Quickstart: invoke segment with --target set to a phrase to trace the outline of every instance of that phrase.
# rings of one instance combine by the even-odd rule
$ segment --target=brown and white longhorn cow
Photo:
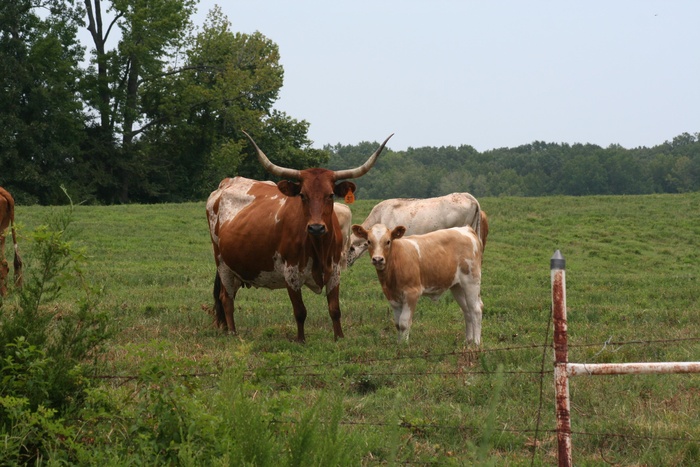
[[[216,324],[235,333],[234,302],[236,294],[242,285],[273,289],[286,288],[292,304],[297,326],[297,341],[305,341],[304,327],[307,311],[302,299],[301,288],[305,285],[315,292],[320,294],[324,287],[335,338],[343,337],[340,320],[339,293],[340,274],[344,240],[334,206],[334,197],[343,197],[356,188],[354,183],[342,180],[357,178],[368,172],[392,135],[388,137],[363,165],[353,169],[335,171],[319,168],[297,170],[275,166],[246,133],[254,147],[259,160],[268,172],[282,179],[277,185],[238,177],[224,179],[208,199],[206,207],[217,270],[214,287]]]
[[[359,237],[367,240],[372,263],[375,267],[383,292],[394,312],[394,321],[399,334],[399,340],[408,340],[413,317],[419,298],[424,295],[436,300],[449,289],[462,310],[465,320],[467,343],[480,344],[483,305],[480,294],[482,254],[483,250],[481,241],[472,227],[468,226],[439,230],[425,234],[404,237],[406,227],[398,226],[390,230],[382,224],[377,224],[366,230],[362,225],[352,225],[353,233]]]
[[[362,223],[363,228],[367,229],[376,224],[383,224],[389,228],[402,225],[407,228],[405,235],[425,234],[436,230],[469,225],[477,231],[485,247],[488,231],[488,221],[476,198],[468,193],[453,193],[441,197],[418,199],[401,198],[384,200],[376,205]],[[348,267],[352,265],[357,259],[367,251],[367,240],[351,234],[348,252]]]
[[[0,186],[0,296],[5,296],[7,292],[7,277],[9,273],[9,267],[5,257],[5,252],[6,230],[10,225],[14,249],[14,271],[15,287],[22,287],[22,261],[19,252],[14,224],[15,206],[14,199],[8,191]]]

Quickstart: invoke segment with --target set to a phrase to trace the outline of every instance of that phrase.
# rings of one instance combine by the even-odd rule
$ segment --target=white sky
[[[684,132],[700,133],[700,0],[592,0],[577,2],[548,1],[386,0],[201,0],[194,23],[201,26],[208,11],[218,3],[236,31],[250,33],[258,30],[279,46],[285,74],[283,87],[275,108],[286,112],[290,117],[310,122],[309,135],[319,149],[325,144],[355,144],[365,141],[381,141],[392,132],[391,149],[468,144],[480,151],[541,141],[563,143],[619,144],[627,148],[658,145]]]

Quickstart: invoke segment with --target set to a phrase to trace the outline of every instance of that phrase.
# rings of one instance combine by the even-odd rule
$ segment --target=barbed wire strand
[[[614,341],[609,340],[602,344],[598,342],[594,343],[569,344],[569,348],[603,347],[610,346],[663,344],[668,344],[682,342],[700,341],[700,337],[692,337],[690,338],[658,339],[652,340]],[[441,358],[452,356],[458,356],[462,351],[451,351],[442,353],[429,353],[423,352],[419,354],[408,355],[404,355],[392,357],[372,358],[335,363],[340,365],[363,364],[369,364],[381,362],[391,362],[403,360]],[[471,350],[475,353],[487,353],[508,351],[517,351],[527,349],[546,349],[550,348],[550,344],[529,344],[527,345],[480,349]],[[329,366],[327,362],[320,363],[287,365],[279,369],[310,368],[316,366]]]
[[[274,376],[326,376],[328,372],[316,373],[301,373],[287,374],[288,370],[303,368],[311,368],[319,366],[336,367],[347,365],[370,364],[374,362],[388,362],[409,359],[426,359],[434,357],[457,356],[462,352],[453,351],[448,353],[430,354],[417,354],[409,356],[389,357],[378,359],[369,359],[357,361],[351,361],[328,363],[321,363],[305,365],[290,365],[275,368],[270,374]],[[603,344],[597,343],[590,343],[574,345],[569,345],[569,348],[580,347],[593,347],[608,346],[660,344],[695,341],[700,341],[700,337],[687,338],[625,341],[607,341]],[[481,353],[500,351],[513,351],[525,349],[542,349],[546,350],[550,348],[549,344],[534,344],[525,346],[470,350],[470,352]],[[90,375],[91,379],[125,379],[129,380],[140,379],[139,375]],[[359,375],[390,376],[414,376],[418,373],[408,372],[364,372]],[[175,377],[213,377],[221,375],[221,371],[214,372],[200,372],[176,374]],[[504,371],[505,374],[551,374],[554,370],[536,370],[530,371],[514,370],[512,371]],[[495,374],[495,371],[478,371],[468,372],[456,371],[454,372],[434,372],[425,374]]]
[[[612,437],[624,439],[651,441],[694,442],[699,440],[691,437],[682,437],[656,436],[616,433],[598,432],[589,432],[572,430],[568,434],[592,437]],[[428,430],[430,429],[449,430],[455,430],[479,434],[478,428],[464,425],[447,425],[426,423],[420,424],[416,424],[404,421],[397,424],[404,428]],[[502,432],[518,434],[527,434],[546,433],[554,435],[558,433],[558,429],[523,429],[502,427],[496,430]],[[387,422],[349,421],[340,421],[339,424],[349,426],[386,427],[397,425],[396,424]],[[286,424],[295,424],[300,423],[296,420],[280,420],[276,419],[269,422],[271,423]]]

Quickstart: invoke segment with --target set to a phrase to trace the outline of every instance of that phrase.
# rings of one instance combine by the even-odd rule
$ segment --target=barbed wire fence
[[[354,358],[343,361],[312,363],[297,363],[264,368],[266,376],[272,378],[324,378],[333,370],[349,366],[367,368],[360,370],[353,369],[352,377],[356,379],[371,377],[409,378],[438,376],[449,377],[493,377],[498,374],[533,377],[537,375],[538,389],[537,408],[533,427],[499,427],[497,431],[533,436],[527,443],[532,449],[531,463],[534,465],[543,436],[548,435],[560,436],[560,427],[542,427],[543,414],[554,409],[553,378],[555,371],[557,344],[552,336],[553,312],[552,308],[549,312],[543,342],[499,347],[462,349],[445,352],[427,352],[407,353],[402,350],[399,355],[384,357]],[[481,370],[469,370],[459,364],[459,358],[473,363],[482,355],[497,353],[520,352],[524,350],[539,351],[537,369],[529,370],[517,369]],[[679,338],[615,340],[611,337],[602,342],[567,343],[568,349],[581,349],[594,348],[599,349],[594,358],[606,351],[616,352],[627,346],[642,346],[655,347],[700,343],[700,336]],[[598,438],[604,440],[613,439],[694,443],[700,440],[692,437],[658,436],[623,433],[574,430],[569,429],[565,434]],[[420,360],[430,363],[441,363],[451,357],[457,357],[457,368],[453,370],[395,371],[372,368],[372,366],[414,360]],[[405,429],[420,430],[455,430],[477,434],[477,430],[472,426],[461,424],[419,423],[402,420],[399,425]],[[113,381],[118,385],[141,381],[144,376],[137,374],[120,375],[112,374],[88,376],[95,379]],[[171,374],[175,378],[216,378],[222,376],[225,370],[206,370]],[[342,420],[340,424],[350,426],[384,427],[392,425],[392,422]],[[277,418],[270,422],[279,424],[296,424],[298,420]],[[260,368],[245,371],[245,377],[252,378]],[[606,463],[613,463],[607,461],[601,451],[601,456]]]
[[[541,352],[538,362],[538,369],[528,370],[517,369],[513,370],[501,369],[503,375],[538,377],[539,393],[534,427],[504,427],[497,429],[504,432],[531,436],[532,462],[534,464],[543,436],[557,435],[558,430],[553,427],[542,427],[542,415],[554,409],[553,394],[551,389],[554,370],[552,366],[553,346],[551,340],[551,313],[543,343],[431,353],[424,352],[387,357],[355,359],[330,363],[299,363],[278,366],[266,373],[268,377],[301,378],[319,378],[326,377],[330,371],[348,366],[371,367],[378,364],[389,364],[410,360],[422,360],[428,362],[439,363],[450,357],[463,357],[470,361],[476,360],[480,355],[504,352],[520,352],[524,350],[537,350]],[[435,376],[452,377],[494,377],[499,370],[466,370],[461,367],[454,370],[444,371],[391,371],[369,368],[351,373],[354,379],[358,379],[371,377],[410,378]],[[570,344],[568,348],[600,348],[599,355],[603,350],[613,347],[617,349],[627,346],[659,346],[676,345],[680,343],[700,343],[700,336],[687,338],[616,340],[609,339],[603,342],[591,342]],[[608,432],[592,432],[571,430],[571,434],[602,439],[616,439],[691,443],[700,440],[688,437],[649,436]],[[437,423],[418,424],[403,421],[400,426],[406,429],[419,430],[458,430],[462,432],[475,432],[474,428],[467,425],[448,425]],[[92,375],[95,379],[115,381],[117,385],[121,385],[139,381],[143,376],[137,374],[121,375],[103,375]],[[172,374],[176,378],[216,378],[221,376],[225,370],[199,371]],[[350,426],[388,426],[389,422],[373,421],[357,421],[347,420],[339,423]],[[275,420],[274,423],[295,424],[296,420]],[[256,370],[248,370],[246,377],[253,377]]]

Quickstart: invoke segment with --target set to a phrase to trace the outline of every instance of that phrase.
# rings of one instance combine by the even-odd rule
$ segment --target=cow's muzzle
[[[372,257],[372,263],[374,267],[378,270],[382,270],[384,269],[386,265],[385,258],[381,256],[376,256]]]
[[[307,228],[308,233],[315,236],[320,236],[326,233],[326,226],[322,224],[309,224]]]

